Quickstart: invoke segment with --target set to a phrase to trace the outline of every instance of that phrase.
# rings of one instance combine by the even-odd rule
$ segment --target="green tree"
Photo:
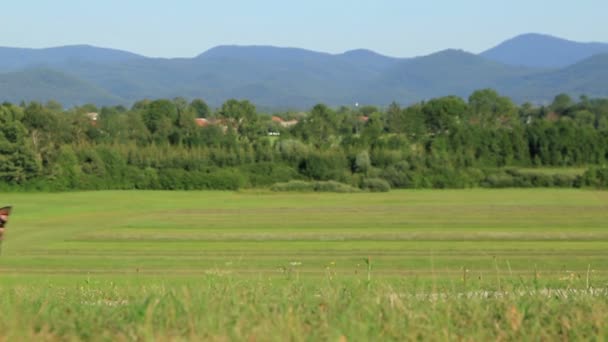
[[[178,109],[174,102],[164,99],[152,101],[143,108],[142,117],[145,124],[151,134],[155,142],[160,143],[167,142],[171,134],[174,133],[174,125],[176,124],[178,117]]]
[[[380,137],[384,132],[384,122],[381,114],[376,112],[371,114],[368,119],[364,127],[362,132],[362,136],[364,140],[369,145],[377,142]]]
[[[325,105],[323,104],[317,104],[312,109],[308,117],[305,118],[302,124],[298,127],[300,131],[300,136],[306,141],[312,142],[317,147],[329,147],[334,143],[336,134],[339,126],[339,119],[335,112]]]
[[[595,127],[596,119],[596,118],[595,114],[594,114],[588,110],[580,110],[574,113],[574,119],[576,123],[582,126],[593,127]]]
[[[407,128],[407,122],[406,118],[405,113],[401,108],[396,102],[392,102],[389,106],[386,112],[386,121],[387,131],[393,133],[402,133],[406,132]]]
[[[560,115],[567,115],[574,103],[569,95],[564,93],[561,93],[556,96],[550,106],[550,109]]]
[[[200,99],[193,99],[189,105],[190,108],[194,113],[197,118],[208,118],[210,115],[210,110],[207,104],[204,100]]]
[[[371,169],[371,162],[369,154],[367,151],[362,151],[356,155],[353,171],[365,174]]]
[[[491,89],[485,89],[476,91],[469,96],[468,103],[471,113],[468,120],[473,124],[477,124],[483,127],[493,128],[498,127],[511,127],[518,122],[518,113],[517,108],[509,98],[500,95],[495,91]]]
[[[460,124],[467,115],[468,107],[466,103],[461,98],[454,96],[449,96],[427,101],[422,107],[422,112],[428,132],[435,134],[444,134],[450,129]]]
[[[8,104],[4,104],[0,106],[0,180],[12,184],[20,184],[25,182],[29,179],[36,177],[40,170],[40,160],[33,149],[32,142],[29,138],[29,133],[26,127],[21,121],[24,117],[24,113],[22,108]]]
[[[239,101],[234,99],[230,99],[225,102],[217,112],[217,116],[225,121],[230,127],[234,129],[237,134],[238,138],[248,141],[254,140],[256,136],[260,134],[263,129],[258,123],[258,120],[255,106],[250,102],[246,100]]]

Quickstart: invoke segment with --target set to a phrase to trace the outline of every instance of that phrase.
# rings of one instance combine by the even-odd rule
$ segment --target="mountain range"
[[[151,58],[125,51],[81,45],[39,49],[0,47],[0,101],[57,101],[68,107],[88,103],[100,105],[128,105],[145,98],[201,98],[216,107],[229,98],[248,99],[260,107],[282,109],[304,109],[320,102],[335,106],[358,103],[384,106],[393,101],[407,104],[435,97],[451,95],[466,97],[476,89],[493,88],[517,102],[548,103],[559,93],[567,93],[575,97],[584,94],[591,97],[608,96],[608,43],[580,43],[541,34],[524,34],[508,40],[480,54],[475,54],[460,50],[445,50],[425,56],[410,58],[394,58],[363,49],[349,51],[341,54],[331,54],[301,49],[266,46],[217,46],[193,58]]]

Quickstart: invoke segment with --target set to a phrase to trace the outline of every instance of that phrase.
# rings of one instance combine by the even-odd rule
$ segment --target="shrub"
[[[529,176],[531,180],[532,185],[536,187],[552,187],[553,185],[553,177],[550,175],[545,174],[541,173],[530,173]]]
[[[148,167],[142,170],[136,168],[131,166],[127,170],[127,175],[131,183],[135,189],[158,189],[160,186],[158,173],[156,169]]]
[[[391,188],[410,188],[415,187],[414,182],[414,172],[410,171],[410,164],[406,161],[401,161],[386,168],[381,172],[380,177],[385,180],[390,184]]]
[[[600,167],[596,167],[594,166],[585,171],[582,177],[582,183],[587,186],[590,186],[600,188],[608,188],[608,167],[604,166]]]
[[[371,167],[371,163],[369,154],[367,151],[363,151],[359,153],[356,156],[354,163],[353,168],[352,168],[354,172],[366,173]]]
[[[577,187],[577,184],[580,185],[580,176],[578,175],[558,174],[554,174],[552,178],[552,182],[554,186],[559,187]]]
[[[447,168],[441,169],[435,168],[429,171],[429,175],[428,177],[432,183],[432,187],[441,189],[448,188],[465,188],[465,182],[459,172],[449,167],[445,167]]]
[[[245,165],[240,168],[249,179],[250,184],[255,187],[268,186],[278,182],[286,182],[293,179],[298,179],[298,172],[293,168],[283,164],[270,162],[263,162],[261,163],[257,163]]]
[[[275,149],[283,160],[293,164],[298,162],[298,161],[309,153],[309,147],[300,141],[292,139],[278,140],[275,145],[274,144]]]
[[[219,169],[209,173],[198,172],[193,175],[197,178],[193,182],[195,185],[194,189],[233,190],[237,190],[247,185],[247,179],[238,169]]]
[[[360,191],[358,189],[346,184],[334,181],[319,181],[314,183],[314,187],[315,191],[320,192],[330,192],[347,193]]]
[[[245,176],[236,169],[218,169],[207,172],[201,171],[187,171],[180,169],[163,169],[158,174],[158,183],[161,189],[168,190],[199,190],[203,189],[210,190],[237,190],[245,186],[247,182]],[[156,177],[151,173],[149,173],[150,181],[156,183]]]
[[[340,174],[347,166],[347,159],[341,151],[328,151],[326,152],[320,152],[312,153],[302,160],[298,168],[300,173],[305,176],[312,179],[324,181],[333,180],[339,178]]]
[[[270,188],[272,191],[283,192],[283,191],[288,192],[332,192],[343,193],[358,192],[358,189],[349,185],[333,181],[322,181],[310,182],[294,180],[284,183],[276,183]]]
[[[367,178],[362,181],[362,183],[361,188],[372,192],[386,192],[390,191],[391,188],[389,183],[385,180],[380,178]]]
[[[314,185],[310,182],[294,180],[294,181],[276,183],[269,188],[273,191],[284,191],[305,192],[314,191]]]
[[[180,190],[184,189],[184,180],[186,172],[181,169],[163,169],[158,172],[158,178],[159,184],[161,189],[166,190]]]
[[[513,176],[505,173],[498,173],[492,174],[487,176],[485,180],[482,182],[482,186],[493,188],[502,188],[513,187],[515,183]]]

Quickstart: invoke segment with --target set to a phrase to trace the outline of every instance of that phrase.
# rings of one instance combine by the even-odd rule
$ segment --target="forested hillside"
[[[97,108],[92,104],[64,110],[56,101],[43,104],[35,102],[17,104],[3,103],[0,107],[0,188],[19,190],[132,189],[234,189],[253,187],[268,187],[276,183],[292,181],[335,181],[360,189],[383,190],[390,188],[440,188],[529,186],[607,186],[608,169],[604,166],[608,157],[608,99],[580,97],[577,101],[564,94],[557,95],[550,106],[516,105],[509,99],[490,89],[474,91],[465,102],[459,97],[442,97],[404,107],[392,102],[386,109],[368,106],[332,108],[320,103],[306,112],[287,112],[273,117],[257,111],[255,106],[247,100],[228,100],[216,110],[211,110],[201,98],[188,102],[182,98],[139,101],[130,108],[119,106]],[[549,174],[532,168],[574,167],[588,169],[584,174]]]

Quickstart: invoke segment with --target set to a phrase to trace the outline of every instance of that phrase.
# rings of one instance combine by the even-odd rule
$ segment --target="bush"
[[[550,174],[540,171],[519,170],[514,168],[507,168],[502,170],[485,170],[489,173],[482,183],[482,186],[499,188],[504,187],[522,187],[526,188],[535,187],[564,187],[568,188],[575,187],[580,187],[585,181],[580,175],[560,173]]]
[[[441,169],[435,167],[427,172],[429,173],[428,177],[432,184],[432,187],[441,189],[448,188],[464,188],[473,186],[472,181],[469,176],[466,172],[449,167],[445,167]]]
[[[334,181],[319,181],[314,183],[314,190],[318,192],[334,192],[343,193],[358,192],[358,189],[346,184]]]
[[[238,170],[232,169],[219,169],[208,172],[200,171],[187,171],[180,169],[163,169],[158,174],[158,182],[161,189],[168,190],[237,190],[243,187],[247,184],[246,178]],[[154,175],[150,174],[150,180],[156,182]]]
[[[273,191],[282,192],[330,192],[345,193],[358,192],[358,189],[349,185],[333,181],[321,181],[313,182],[299,181],[295,180],[284,183],[277,183],[273,185],[270,189]]]
[[[167,190],[184,190],[184,180],[186,173],[183,169],[163,169],[158,172],[158,178],[160,189]]]
[[[373,149],[369,156],[372,165],[381,168],[385,168],[389,166],[397,163],[403,159],[403,152],[399,151],[382,149]]]
[[[483,171],[479,169],[475,168],[468,168],[464,172],[469,183],[469,186],[473,187],[478,185],[482,182],[485,177],[485,175]]]
[[[580,187],[580,176],[578,175],[558,174],[554,174],[552,178],[552,182],[554,186],[559,187]]]
[[[304,181],[299,181],[295,180],[293,181],[276,183],[269,188],[273,191],[284,191],[305,192],[310,192],[314,191],[313,183]]]
[[[270,186],[271,185],[278,182],[286,182],[290,180],[297,179],[299,175],[295,169],[289,166],[283,164],[271,162],[263,162],[261,163],[257,163],[245,165],[240,168],[249,179],[251,186],[256,187]]]
[[[160,186],[158,173],[156,169],[148,167],[142,170],[134,168],[135,167],[129,166],[127,175],[131,183],[135,189],[158,189]]]
[[[347,159],[341,151],[329,151],[325,152],[320,152],[312,153],[303,159],[298,167],[300,173],[309,178],[322,181],[326,181],[338,179],[343,171],[347,166]]]
[[[502,188],[513,187],[515,183],[512,175],[504,173],[499,173],[493,174],[487,176],[485,180],[482,182],[482,186],[493,188]]]
[[[362,151],[356,155],[353,167],[352,168],[354,172],[365,173],[369,172],[368,171],[371,167],[371,163],[369,153],[366,151]]]
[[[536,187],[552,187],[553,185],[553,177],[550,175],[545,174],[541,173],[531,173],[529,175],[532,185]]]
[[[585,171],[582,177],[582,184],[589,186],[600,188],[608,188],[608,167],[604,166],[600,167],[596,167],[594,166]]]
[[[197,178],[193,182],[195,185],[194,189],[232,190],[237,190],[247,185],[247,179],[239,170],[233,169],[219,169],[209,173],[199,172],[193,175]]]
[[[276,151],[278,152],[283,161],[287,161],[291,163],[296,163],[304,157],[309,154],[309,147],[302,142],[298,140],[292,139],[284,139],[276,142],[274,146]]]
[[[390,191],[391,188],[389,183],[385,180],[380,178],[368,178],[363,180],[361,187],[362,189],[367,190],[373,192],[386,192]]]
[[[380,177],[385,180],[390,184],[391,188],[410,188],[414,187],[414,181],[413,176],[414,172],[410,171],[410,164],[406,161],[401,161],[386,168],[381,172]]]

